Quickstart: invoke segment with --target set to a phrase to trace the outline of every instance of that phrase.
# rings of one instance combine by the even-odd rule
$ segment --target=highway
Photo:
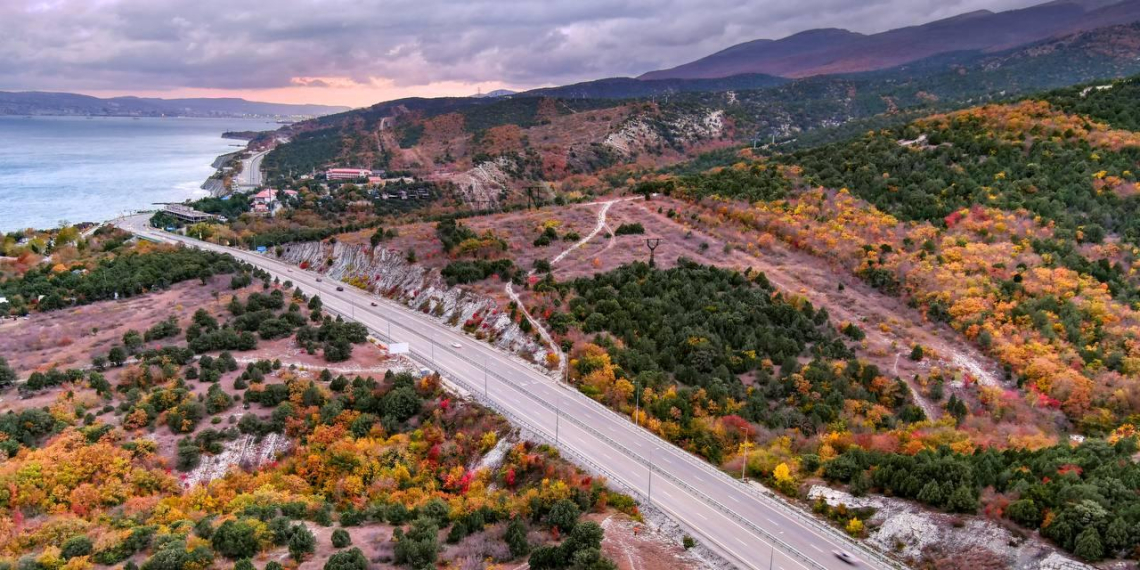
[[[261,164],[264,157],[270,151],[263,151],[252,154],[250,158],[242,160],[242,171],[240,172],[236,181],[237,185],[242,188],[254,188],[262,184]]]
[[[146,214],[116,220],[115,224],[144,238],[162,242],[179,243],[230,254],[283,280],[290,280],[308,294],[319,294],[326,309],[362,323],[377,337],[410,344],[413,357],[537,437],[555,444],[568,458],[607,477],[609,481],[666,514],[702,542],[741,568],[792,570],[836,570],[853,567],[835,556],[836,550],[849,552],[859,559],[859,568],[903,568],[901,564],[888,559],[763,490],[737,481],[707,463],[665,441],[515,357],[451,329],[428,316],[351,286],[325,280],[322,276],[276,260],[267,255],[211,244],[148,227]]]

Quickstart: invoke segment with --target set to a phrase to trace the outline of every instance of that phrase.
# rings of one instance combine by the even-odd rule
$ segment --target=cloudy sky
[[[499,88],[529,88],[620,75],[630,75],[687,62],[745,40],[781,37],[810,28],[841,27],[868,34],[984,8],[997,11],[1037,4],[1038,0],[614,0],[0,0],[0,90],[43,90],[79,92],[102,96],[126,94],[166,97],[197,96],[237,96],[264,101],[325,103],[361,106],[402,96],[462,95]]]

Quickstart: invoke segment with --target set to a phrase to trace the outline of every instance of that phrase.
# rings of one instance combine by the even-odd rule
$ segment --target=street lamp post
[[[647,501],[651,506],[652,502],[652,485],[653,463],[653,454],[656,446],[652,446],[650,450],[649,461],[648,486],[647,497]]]
[[[484,393],[485,397],[488,397],[488,375],[487,368],[488,360],[486,355],[484,355],[483,369],[484,383]]]
[[[635,398],[635,415],[634,417],[635,421],[635,425],[640,426],[639,415],[639,408],[640,390],[635,383],[635,391],[636,389]]]
[[[747,482],[746,472],[748,456],[748,450],[752,445],[750,441],[746,441],[741,444],[743,460],[742,465],[742,474],[741,478],[743,482]]]

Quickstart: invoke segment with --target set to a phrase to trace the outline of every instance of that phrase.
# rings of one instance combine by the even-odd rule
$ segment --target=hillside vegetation
[[[1134,223],[1140,201],[1135,173],[1140,166],[1140,135],[1133,120],[1135,79],[1066,88],[1020,101],[930,115],[894,127],[870,130],[849,139],[786,153],[749,151],[717,156],[712,169],[690,168],[644,177],[633,190],[684,198],[693,210],[669,215],[708,232],[741,231],[748,251],[764,252],[772,234],[792,248],[823,258],[889,296],[899,296],[933,323],[944,323],[1002,364],[996,375],[973,369],[950,376],[936,368],[910,382],[915,397],[934,403],[943,420],[932,424],[900,406],[907,402],[873,397],[890,414],[884,422],[855,421],[847,415],[875,384],[841,383],[820,373],[816,361],[788,377],[777,354],[767,375],[732,365],[734,353],[752,342],[730,334],[714,336],[730,347],[713,351],[729,365],[693,376],[685,366],[694,338],[709,336],[690,326],[677,343],[673,327],[646,321],[646,314],[673,314],[669,323],[717,314],[717,294],[678,284],[653,294],[668,301],[651,311],[631,305],[655,279],[651,275],[598,290],[580,287],[568,325],[612,333],[615,341],[596,338],[616,364],[616,374],[654,387],[641,396],[650,421],[689,417],[686,406],[661,412],[652,404],[661,381],[643,371],[668,372],[675,381],[704,388],[697,397],[690,387],[679,392],[693,409],[714,418],[726,408],[772,431],[794,425],[800,429],[759,435],[764,459],[750,460],[778,489],[812,475],[847,484],[856,495],[873,491],[910,499],[953,513],[987,512],[1032,529],[1086,560],[1135,556],[1137,509],[1113,485],[1136,477],[1130,458],[1136,447],[1134,423],[1140,416],[1140,336],[1136,269],[1140,233]],[[764,381],[803,377],[806,387],[799,394],[820,393],[807,407],[796,392],[773,391]],[[792,406],[824,423],[782,423],[792,411],[772,404],[756,409],[751,398]],[[715,395],[732,385],[745,387],[744,406],[716,402]],[[1051,444],[1070,431],[1092,438],[1078,447]],[[840,417],[827,415],[829,396],[847,394]],[[740,331],[764,331],[733,310]],[[919,361],[930,354],[915,344],[908,355]],[[683,301],[690,292],[702,300],[696,307]],[[785,338],[802,338],[791,329],[783,328]]]

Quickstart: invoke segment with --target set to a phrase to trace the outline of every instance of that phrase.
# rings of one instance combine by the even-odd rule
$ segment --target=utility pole
[[[659,246],[660,238],[646,238],[646,245],[650,252],[649,268],[655,267],[655,249]]]

